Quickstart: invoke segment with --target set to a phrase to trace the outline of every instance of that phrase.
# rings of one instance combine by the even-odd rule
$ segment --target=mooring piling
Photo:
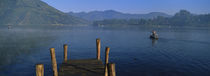
[[[58,76],[57,65],[55,52],[55,48],[50,48],[51,58],[52,66],[53,70],[53,74],[54,76]]]
[[[115,65],[114,63],[109,63],[108,66],[108,76],[116,76]]]
[[[109,61],[109,56],[110,48],[108,47],[106,47],[105,56],[105,64],[108,64],[109,63],[108,59]]]
[[[44,65],[42,64],[36,64],[36,76],[44,76]]]
[[[100,53],[101,47],[101,43],[99,38],[97,38],[96,41],[96,45],[97,55],[97,59],[100,60]]]
[[[67,49],[68,51],[68,45],[66,44],[64,44],[63,48],[64,46],[64,62],[67,62],[68,58],[67,57],[68,53]]]
[[[108,66],[109,60],[108,62],[109,58],[109,54],[110,48],[108,47],[106,47],[105,56],[105,76],[108,76]]]

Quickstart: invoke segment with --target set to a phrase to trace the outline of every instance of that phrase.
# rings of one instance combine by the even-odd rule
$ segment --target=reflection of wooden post
[[[67,53],[68,45],[66,44],[64,44],[64,62],[67,62],[67,57],[68,51]]]
[[[108,76],[116,76],[115,65],[114,63],[109,63],[108,66]]]
[[[57,65],[55,53],[55,48],[50,48],[51,56],[51,60],[54,74],[54,76],[58,76]]]
[[[97,59],[100,60],[100,54],[101,44],[100,39],[96,39],[96,43],[97,51]]]
[[[44,65],[42,64],[36,64],[36,76],[44,76]]]
[[[108,47],[106,47],[105,56],[105,76],[108,76],[108,66],[107,68],[109,58],[109,54],[110,48]]]

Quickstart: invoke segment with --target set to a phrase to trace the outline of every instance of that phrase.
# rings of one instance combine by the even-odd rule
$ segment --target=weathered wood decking
[[[79,60],[68,60],[68,61],[61,64],[59,71],[59,76],[104,76],[104,65],[101,60],[93,59],[83,59]]]

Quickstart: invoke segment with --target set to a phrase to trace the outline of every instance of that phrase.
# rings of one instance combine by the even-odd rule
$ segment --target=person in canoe
[[[12,28],[11,25],[8,25],[8,29],[11,29]]]
[[[154,39],[158,39],[158,33],[157,35],[156,31],[153,30],[151,36],[150,34],[150,38]]]

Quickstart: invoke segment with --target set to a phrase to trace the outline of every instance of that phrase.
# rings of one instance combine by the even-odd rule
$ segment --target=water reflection
[[[16,58],[19,56],[24,55],[29,55],[35,52],[37,52],[40,50],[31,50],[35,48],[43,47],[50,44],[50,40],[51,41],[56,38],[51,36],[53,35],[49,32],[33,29],[18,29],[12,28],[14,29],[1,29],[0,34],[0,65],[0,69],[2,65],[8,65],[18,61]]]
[[[157,40],[159,39],[151,39],[152,41],[152,46],[155,46],[157,44]]]
[[[203,30],[197,30],[193,31],[184,29],[189,32],[178,31],[180,30],[174,31],[170,29],[157,29],[162,38],[158,40],[152,39],[150,40],[148,36],[151,29],[144,28],[132,29],[128,29],[100,28],[93,27],[83,28],[76,28],[72,29],[72,27],[67,28],[65,27],[55,27],[60,31],[41,29],[43,30],[23,29],[16,29],[15,31],[13,27],[10,31],[0,30],[0,58],[2,64],[10,63],[10,61],[16,65],[5,67],[10,69],[5,70],[4,72],[5,68],[0,68],[0,76],[31,76],[35,75],[34,65],[39,62],[44,63],[46,68],[45,75],[48,76],[52,75],[50,56],[49,52],[49,48],[54,47],[56,48],[56,54],[58,65],[62,62],[63,54],[63,44],[68,44],[71,46],[70,57],[72,59],[76,59],[91,58],[95,57],[95,38],[101,38],[102,42],[102,48],[103,50],[107,46],[111,46],[110,57],[110,62],[116,62],[117,75],[122,76],[136,76],[140,75],[145,76],[210,76],[209,71],[210,53],[209,48],[210,42],[209,38],[210,38],[209,32],[203,32]],[[23,62],[17,64],[14,58],[22,56]],[[42,47],[44,48],[31,50],[23,48],[39,48]],[[192,32],[195,37],[188,37]],[[104,59],[104,55],[102,55],[102,59]],[[55,37],[55,40],[51,39]],[[156,48],[150,48],[153,46]],[[10,48],[4,48],[8,46]],[[19,49],[15,48],[19,46]],[[29,56],[23,56],[27,54]],[[105,52],[104,50],[101,52]]]

